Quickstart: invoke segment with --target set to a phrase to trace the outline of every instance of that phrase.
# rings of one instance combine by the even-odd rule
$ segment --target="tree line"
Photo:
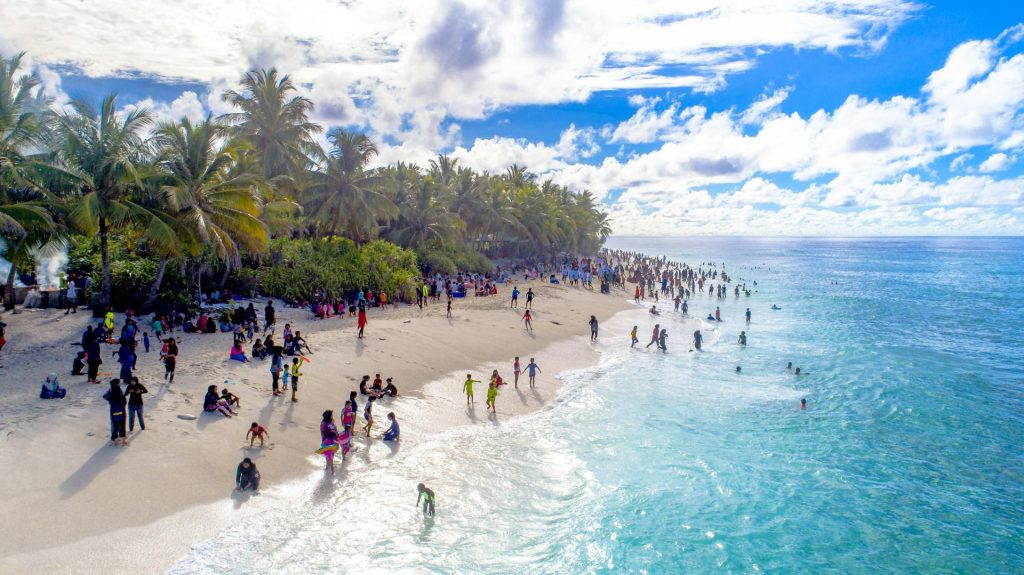
[[[84,241],[97,245],[100,289],[93,303],[98,309],[111,305],[111,263],[124,247],[153,261],[156,268],[146,305],[152,304],[170,267],[197,284],[203,276],[222,278],[252,262],[262,266],[272,241],[348,238],[358,247],[379,239],[416,252],[422,267],[446,268],[470,256],[517,257],[596,252],[611,233],[608,217],[589,191],[573,191],[548,180],[540,181],[524,167],[512,164],[503,174],[482,173],[460,165],[457,159],[440,154],[425,167],[403,162],[371,168],[379,148],[365,134],[337,127],[326,132],[326,148],[316,141],[325,128],[309,120],[315,103],[299,94],[292,80],[274,69],[249,71],[238,88],[220,95],[235,111],[197,121],[158,122],[146,108],[119,109],[117,94],[109,94],[96,106],[78,99],[60,108],[43,96],[38,77],[24,69],[21,54],[0,61],[0,256],[12,263],[6,282],[7,296],[12,298],[16,269],[33,269],[39,259]]]

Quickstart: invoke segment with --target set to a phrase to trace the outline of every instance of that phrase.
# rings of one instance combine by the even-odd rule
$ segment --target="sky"
[[[275,67],[290,76],[316,105],[312,119],[327,126],[363,130],[379,145],[378,163],[409,161],[423,165],[440,152],[458,158],[459,164],[498,174],[515,162],[545,179],[596,194],[609,212],[616,235],[1024,235],[1024,3],[1003,1],[803,0],[416,0],[217,0],[4,0],[0,5],[0,54],[27,51],[30,65],[58,107],[75,98],[95,101],[115,91],[123,108],[148,107],[161,119],[197,118],[231,111],[220,96],[253,67]]]

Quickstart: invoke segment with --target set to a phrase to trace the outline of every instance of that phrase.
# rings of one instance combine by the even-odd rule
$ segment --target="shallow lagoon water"
[[[335,481],[316,474],[288,510],[272,511],[201,544],[170,569],[170,573],[1024,573],[1024,361],[1019,350],[1024,322],[1024,239],[890,239],[882,240],[617,238],[609,246],[660,254],[691,263],[723,261],[733,278],[758,281],[755,295],[719,301],[704,294],[690,301],[691,314],[703,316],[720,304],[724,323],[705,327],[705,353],[688,352],[692,328],[680,318],[660,317],[669,328],[668,353],[628,348],[628,328],[639,324],[642,343],[654,322],[642,309],[602,325],[600,366],[563,375],[566,384],[558,399],[531,416],[452,430],[390,450],[381,446],[353,459]],[[416,482],[425,481],[438,493],[438,517],[424,520],[414,507]],[[810,373],[797,379],[783,368],[790,360]],[[428,396],[415,409],[455,409],[462,407],[432,404]],[[741,328],[750,338],[746,349],[734,343]],[[753,324],[743,326],[744,308],[752,308]]]

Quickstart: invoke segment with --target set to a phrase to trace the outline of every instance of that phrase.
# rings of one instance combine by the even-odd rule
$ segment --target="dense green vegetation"
[[[363,134],[337,128],[326,132],[326,150],[313,137],[324,129],[309,120],[314,103],[298,95],[291,80],[272,69],[246,73],[238,91],[228,90],[221,97],[237,111],[194,123],[186,119],[158,125],[148,109],[120,110],[116,94],[106,96],[97,108],[80,100],[58,110],[40,94],[38,78],[26,72],[20,55],[0,61],[0,256],[13,263],[5,285],[12,287],[17,269],[33,268],[38,258],[71,245],[72,269],[94,277],[93,304],[146,307],[207,287],[227,285],[297,299],[320,287],[332,294],[364,286],[400,294],[408,289],[419,268],[443,272],[490,269],[488,257],[545,256],[561,252],[594,253],[611,232],[606,216],[588,191],[573,191],[549,181],[540,182],[522,166],[513,165],[502,174],[479,173],[442,154],[423,167],[402,163],[374,167],[377,146]]]

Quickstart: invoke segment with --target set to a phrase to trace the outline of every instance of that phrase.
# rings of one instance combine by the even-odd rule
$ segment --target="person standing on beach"
[[[639,341],[637,336],[638,334],[638,326],[634,325],[630,333],[631,341],[631,347],[635,346]]]
[[[589,321],[591,332],[591,342],[596,341],[598,336],[598,327],[599,329],[598,321],[594,315],[592,315]]]
[[[532,304],[534,297],[534,293],[532,288],[528,288],[528,291],[526,295],[526,306],[525,304],[526,309],[532,309]]]
[[[85,353],[88,366],[88,382],[95,384],[99,383],[98,378],[99,365],[102,364],[100,344],[98,336],[96,335],[92,325],[89,325],[83,334],[81,344]]]
[[[511,299],[510,308],[518,308],[518,299],[519,293],[518,286],[514,286],[511,295]]]
[[[366,310],[364,305],[360,305],[358,311],[357,320],[358,334],[358,338],[360,339],[364,338],[364,330],[368,322],[367,317]]]
[[[446,318],[451,319],[452,317],[452,298],[449,296],[447,300],[447,305]]]
[[[292,361],[291,371],[292,387],[292,393],[291,402],[297,402],[297,389],[301,375],[301,366],[302,360],[296,356]]]
[[[466,395],[467,399],[467,405],[473,404],[474,400],[473,387],[473,383],[480,383],[480,381],[472,379],[471,374],[467,373],[466,379],[464,383],[463,390]]]
[[[496,415],[496,409],[495,404],[498,391],[496,382],[493,378],[488,386],[486,403],[487,409],[495,413]]]
[[[265,338],[268,332],[272,334],[275,333],[276,325],[275,309],[271,300],[267,304],[265,307],[265,312],[264,316],[265,324],[263,334]]]
[[[532,317],[530,309],[526,309],[523,317],[523,321],[528,331],[532,331]]]
[[[111,439],[113,446],[126,445],[126,432],[125,428],[126,418],[125,408],[127,403],[127,400],[120,387],[120,380],[115,378],[110,381],[110,388],[102,397],[108,402],[110,409]]]
[[[127,403],[128,415],[128,428],[130,432],[134,430],[136,416],[139,420],[140,430],[145,430],[143,403],[142,395],[148,393],[146,386],[142,385],[137,377],[133,377],[125,390],[128,399]]]
[[[660,333],[660,324],[655,324],[652,334],[652,338],[645,348],[649,348],[653,344],[657,344],[659,339]]]
[[[168,338],[165,343],[166,351],[165,353],[162,349],[162,359],[165,365],[165,380],[167,380],[171,383],[173,383],[176,365],[176,357],[178,354],[178,350],[176,342],[173,338]]]
[[[526,367],[528,374],[529,378],[530,388],[535,388],[535,379],[537,372],[541,371],[539,367],[535,362],[535,359],[531,357],[530,362]]]
[[[364,409],[364,418],[367,423],[363,428],[366,432],[366,436],[369,437],[371,432],[372,426],[374,422],[372,412],[376,396],[370,395],[368,398],[367,403]]]
[[[514,357],[514,363],[513,367],[515,388],[518,389],[518,380],[521,372],[519,356]]]
[[[65,316],[69,313],[77,313],[77,288],[75,284],[75,277],[73,273],[68,281],[68,287],[66,295],[66,307]]]

